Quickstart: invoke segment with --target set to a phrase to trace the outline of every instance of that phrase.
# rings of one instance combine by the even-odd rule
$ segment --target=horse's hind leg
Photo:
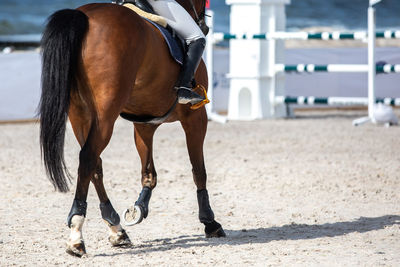
[[[67,219],[68,227],[71,229],[70,238],[67,244],[66,252],[74,256],[82,257],[86,252],[86,251],[83,239],[82,229],[86,215],[87,204],[86,200],[87,200],[88,189],[91,178],[95,172],[97,163],[99,158],[100,152],[96,152],[96,143],[94,140],[94,131],[90,130],[87,140],[82,147],[79,156],[78,176],[74,201]],[[73,128],[75,124],[72,119],[71,121]]]
[[[206,186],[207,176],[204,162],[203,149],[203,145],[208,123],[205,108],[194,112],[180,121],[185,131],[188,151],[192,167],[193,178],[197,188],[197,196],[199,208],[199,219],[205,226],[206,237],[224,237],[225,233],[221,225],[214,220],[214,214],[210,206],[208,192]]]
[[[100,202],[100,208],[102,217],[105,222],[109,228],[109,239],[110,243],[114,246],[128,246],[132,244],[126,232],[121,226],[120,222],[120,218],[118,214],[113,207],[108,197],[104,187],[103,180],[102,160],[99,158],[95,173],[91,180],[94,185],[98,195]]]
[[[153,139],[154,133],[159,125],[143,124],[135,124],[134,132],[135,142],[136,147],[138,152],[141,159],[142,171],[141,169],[142,179],[141,177],[142,190],[140,194],[138,199],[133,206],[130,207],[124,212],[123,217],[126,225],[130,226],[141,222],[145,218],[147,217],[149,209],[149,203],[151,196],[152,191],[155,187],[157,183],[157,174],[154,165],[152,153]]]
[[[102,180],[96,181],[95,177],[101,175],[101,162],[100,155],[109,142],[112,134],[114,122],[117,115],[113,116],[103,117],[97,120],[93,119],[86,110],[80,109],[72,103],[69,116],[75,135],[82,148],[79,155],[79,161],[78,176],[74,201],[67,220],[71,231],[70,238],[67,244],[67,253],[80,257],[86,253],[82,233],[82,229],[86,213],[88,188],[91,180],[95,180],[95,185],[98,192],[100,200],[106,203],[108,199],[103,186]]]

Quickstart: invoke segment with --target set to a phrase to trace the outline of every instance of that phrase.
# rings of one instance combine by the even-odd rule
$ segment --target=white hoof
[[[71,255],[79,257],[81,257],[86,254],[85,244],[84,244],[82,232],[82,228],[85,220],[84,216],[76,215],[74,215],[71,220],[71,224],[70,229],[71,229],[69,242],[68,240],[67,245],[67,247],[66,252]]]

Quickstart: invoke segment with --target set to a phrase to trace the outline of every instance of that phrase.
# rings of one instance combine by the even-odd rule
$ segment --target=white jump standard
[[[375,95],[375,77],[377,73],[400,73],[400,65],[382,64],[376,64],[375,57],[375,38],[400,39],[400,31],[391,31],[375,32],[375,9],[371,6],[380,1],[371,1],[368,11],[368,32],[363,31],[350,33],[346,32],[321,32],[317,33],[305,32],[285,32],[286,17],[285,12],[285,5],[290,4],[290,0],[226,0],[227,4],[231,6],[230,22],[232,34],[228,33],[219,33],[209,34],[208,43],[214,43],[224,40],[230,40],[230,71],[227,76],[230,80],[230,89],[228,111],[228,120],[248,120],[283,117],[287,115],[285,105],[293,103],[300,104],[343,104],[347,101],[350,104],[368,105],[368,117],[355,121],[354,125],[369,121],[374,121],[373,109],[376,102],[382,102],[389,105],[398,105],[399,100],[388,98],[376,100]],[[321,72],[341,72],[345,73],[358,72],[368,73],[368,98],[349,98],[329,97],[325,98],[305,97],[300,97],[295,100],[284,95],[285,77],[286,72],[308,73]],[[337,40],[352,39],[362,41],[368,41],[368,64],[330,64],[322,65],[308,64],[284,65],[284,45],[283,41],[288,39],[309,40],[313,39],[326,40]],[[209,73],[212,73],[212,49],[207,51]]]

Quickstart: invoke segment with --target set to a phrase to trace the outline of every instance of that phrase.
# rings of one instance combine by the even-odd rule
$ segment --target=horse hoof
[[[213,238],[217,237],[218,238],[222,237],[226,237],[226,235],[222,227],[218,222],[214,221],[213,222],[205,224],[205,228],[206,238]]]
[[[67,244],[67,247],[66,252],[72,256],[81,257],[86,254],[86,251],[84,242],[82,241],[81,243],[73,244]]]
[[[206,233],[206,238],[215,238],[226,237],[226,235],[222,227],[221,227],[215,231],[211,233]]]
[[[113,247],[128,247],[132,245],[132,244],[129,237],[124,229],[121,229],[123,230],[114,235],[109,236],[109,240]]]
[[[122,217],[123,217],[124,223],[127,226],[131,226],[139,223],[143,220],[144,216],[144,212],[141,206],[136,205],[133,207],[131,207],[125,210]]]

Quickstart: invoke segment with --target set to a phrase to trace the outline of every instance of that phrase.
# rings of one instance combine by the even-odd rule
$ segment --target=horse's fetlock
[[[74,215],[71,220],[70,228],[76,231],[80,231],[81,230],[84,223],[85,217],[80,215]]]
[[[155,188],[157,181],[157,174],[152,172],[144,172],[146,173],[142,173],[142,185],[143,187],[147,187],[151,189]]]
[[[118,226],[114,226],[110,227],[110,230],[109,241],[112,245],[113,246],[130,246],[131,244],[130,238],[129,237],[124,229],[119,225]]]
[[[78,215],[74,215],[71,219],[70,226],[71,232],[70,230],[70,235],[69,240],[67,244],[67,252],[78,256],[82,256],[85,252],[84,242],[83,239],[82,228],[85,220],[84,216]]]

